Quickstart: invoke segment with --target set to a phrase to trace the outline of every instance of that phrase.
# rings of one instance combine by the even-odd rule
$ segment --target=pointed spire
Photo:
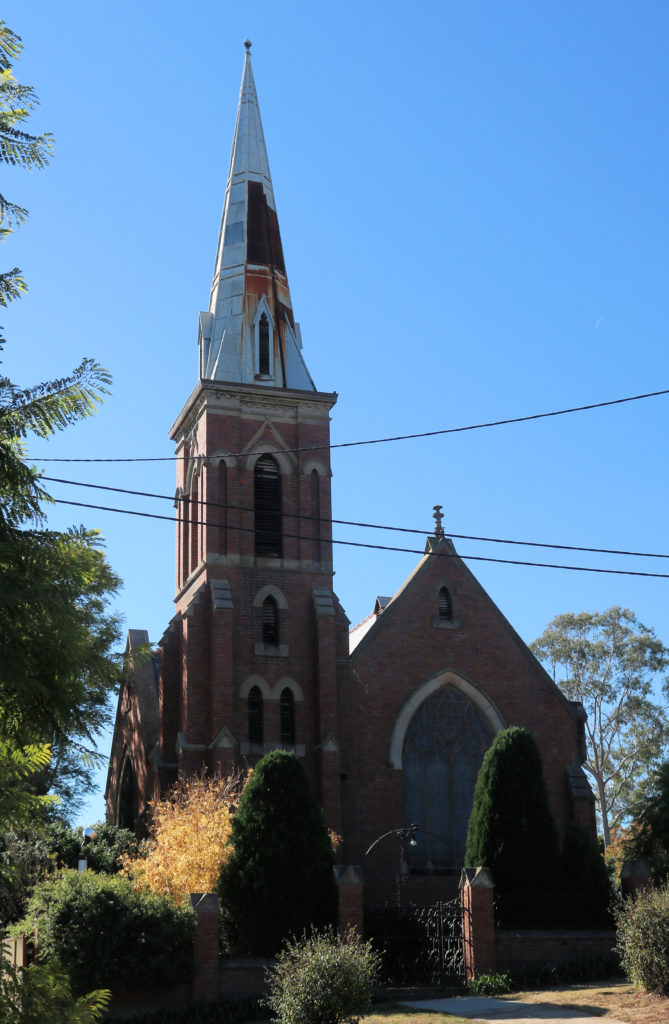
[[[282,249],[272,183],[251,62],[249,39],[244,42],[246,52],[210,301],[208,312],[200,314],[200,374],[201,378],[309,390],[316,390],[302,357],[299,326],[294,321]]]

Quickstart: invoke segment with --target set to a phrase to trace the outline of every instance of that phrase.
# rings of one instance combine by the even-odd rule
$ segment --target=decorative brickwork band
[[[460,883],[463,913],[463,940],[466,978],[471,981],[478,974],[496,970],[495,931],[493,904],[494,884],[490,870],[486,868],[478,868],[463,868]]]
[[[343,936],[351,928],[355,929],[362,938],[364,932],[363,907],[363,898],[364,884],[361,869],[355,865],[335,865],[333,871],[338,893],[338,919],[337,924],[339,934]]]
[[[215,1002],[218,998],[219,942],[219,925],[220,905],[217,895],[210,893],[190,893],[190,901],[195,913],[196,921],[193,948],[193,966],[192,1001],[204,1003]]]

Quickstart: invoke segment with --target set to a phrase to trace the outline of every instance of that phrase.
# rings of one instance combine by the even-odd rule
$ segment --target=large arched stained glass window
[[[422,703],[414,715],[406,732],[403,751],[403,773],[406,824],[418,823],[425,829],[416,833],[417,846],[407,848],[407,860],[414,868],[443,869],[463,866],[468,822],[472,807],[475,782],[485,753],[493,738],[493,733],[484,717],[467,697],[453,686],[444,686]]]

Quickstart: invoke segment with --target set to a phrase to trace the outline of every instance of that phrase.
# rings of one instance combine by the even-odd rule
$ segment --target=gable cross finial
[[[435,525],[434,536],[438,538],[444,537],[444,530],[442,525],[442,521],[444,517],[442,511],[443,505],[436,505],[432,507],[434,508],[433,517],[435,520]]]
[[[251,48],[252,44],[250,40],[248,38],[244,41],[244,45],[246,49],[247,53],[251,54],[250,53]]]

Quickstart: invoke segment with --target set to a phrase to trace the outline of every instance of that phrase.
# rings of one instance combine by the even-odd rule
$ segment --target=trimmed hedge
[[[30,934],[37,928],[40,954],[69,974],[74,993],[80,994],[94,988],[108,988],[116,992],[143,986],[174,986],[189,979],[192,968],[192,951],[194,916],[190,908],[180,907],[167,898],[150,893],[135,893],[131,882],[124,877],[66,870],[56,877],[39,885],[31,897],[25,918],[11,929],[13,934]]]

